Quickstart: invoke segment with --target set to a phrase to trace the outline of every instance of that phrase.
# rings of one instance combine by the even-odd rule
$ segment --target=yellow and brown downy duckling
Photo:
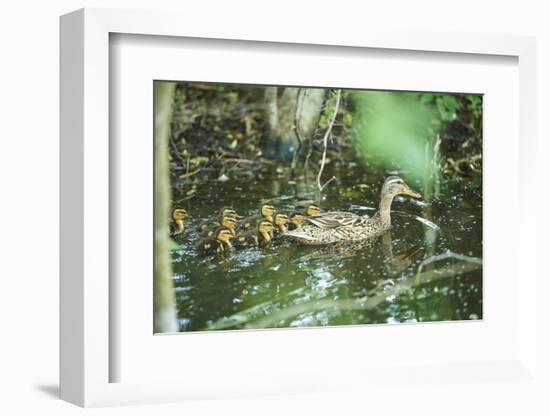
[[[224,207],[219,210],[218,217],[217,221],[208,222],[203,224],[199,226],[199,231],[203,232],[207,230],[214,230],[219,227],[224,226],[224,218],[232,218],[236,220],[238,218],[238,214],[233,208]]]
[[[170,231],[170,235],[173,239],[180,240],[183,238],[185,229],[184,219],[189,217],[189,215],[185,209],[181,208],[176,208],[172,210],[171,216]]]
[[[279,213],[278,213],[274,215],[274,219],[273,223],[274,227],[274,231],[273,233],[275,237],[277,237],[281,235],[286,233],[288,231],[287,226],[289,223],[289,219],[288,215]]]
[[[204,228],[201,234],[201,238],[210,238],[215,236],[216,231],[220,226],[225,227],[231,230],[232,235],[236,236],[235,229],[238,220],[234,217],[228,216],[222,216],[220,224],[214,223],[215,226],[210,228]]]
[[[289,222],[288,227],[289,230],[294,230],[300,227],[306,222],[305,215],[301,213],[292,213],[289,218]]]
[[[266,219],[262,219],[257,222],[257,226],[255,230],[250,230],[242,234],[237,235],[235,238],[235,247],[241,248],[252,247],[263,247],[269,245],[272,239],[271,234],[274,229],[273,223]]]
[[[267,204],[263,204],[260,209],[260,216],[253,216],[245,218],[239,225],[238,229],[243,231],[247,231],[252,229],[257,225],[259,221],[264,219],[273,222],[273,216],[275,213],[275,208],[271,205]]]
[[[309,216],[313,216],[318,215],[321,213],[321,209],[318,204],[313,203],[307,205],[304,210],[304,214],[309,217]]]
[[[217,254],[228,252],[232,250],[232,245],[230,240],[234,237],[232,230],[226,227],[219,227],[215,230],[214,237],[208,237],[200,240],[197,244],[197,248],[198,252],[202,255]]]

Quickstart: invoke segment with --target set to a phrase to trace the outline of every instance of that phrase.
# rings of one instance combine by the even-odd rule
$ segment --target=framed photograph
[[[155,332],[320,327],[325,326],[474,320],[483,319],[482,219],[482,95],[254,85],[164,81],[154,82],[155,146],[155,234],[155,259],[156,293],[154,308]],[[164,291],[175,294],[165,303]]]
[[[223,25],[211,30],[193,21],[181,28],[179,17],[171,14],[85,9],[61,17],[61,398],[83,407],[367,389],[382,401],[391,385],[406,392],[411,386],[429,391],[434,383],[456,383],[497,398],[501,386],[538,389],[535,287],[538,278],[534,260],[536,219],[529,209],[535,184],[529,174],[535,159],[534,39],[525,37],[470,34],[386,33],[366,30],[360,35],[344,32],[327,39],[321,27],[314,24],[305,39],[297,28],[282,33],[268,26],[238,35]],[[517,226],[511,228],[509,212],[517,212]]]

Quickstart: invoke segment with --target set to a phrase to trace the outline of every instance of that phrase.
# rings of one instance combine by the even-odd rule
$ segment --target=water
[[[320,247],[299,245],[288,238],[279,240],[266,249],[253,248],[234,252],[225,256],[199,257],[194,246],[198,238],[197,226],[206,220],[212,220],[221,206],[234,206],[241,215],[256,215],[262,202],[271,202],[282,213],[294,212],[295,202],[312,190],[302,182],[293,183],[288,176],[266,175],[261,178],[243,182],[230,179],[226,181],[210,181],[200,184],[192,198],[179,203],[193,215],[187,222],[186,238],[181,249],[172,253],[178,317],[181,331],[300,327],[482,319],[482,249],[481,186],[479,177],[473,179],[455,178],[444,182],[440,199],[429,203],[396,197],[392,206],[392,230],[379,237],[359,243]],[[368,174],[358,166],[325,171],[327,178],[334,174],[338,179],[327,186],[322,204],[322,210],[347,210],[362,215],[373,215],[378,204],[380,185],[385,175]],[[411,183],[413,189],[422,190]]]

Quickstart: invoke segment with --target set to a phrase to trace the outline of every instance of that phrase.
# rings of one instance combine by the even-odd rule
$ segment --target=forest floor
[[[192,197],[200,183],[211,180],[224,181],[231,179],[261,179],[267,175],[289,176],[291,162],[277,158],[269,151],[270,139],[262,88],[254,87],[189,83],[179,83],[176,89],[170,143],[170,171],[174,199],[180,200]],[[441,149],[441,163],[447,175],[468,177],[481,170],[481,136],[481,125],[478,134],[473,130],[471,120],[457,119],[443,123],[440,131]],[[352,105],[343,101],[336,119],[328,146],[326,164],[355,163],[356,155],[350,139],[352,128],[343,124],[343,116],[352,110]],[[303,149],[301,162],[310,150],[310,169],[317,170],[323,149],[322,137],[325,131],[319,128],[308,149]]]

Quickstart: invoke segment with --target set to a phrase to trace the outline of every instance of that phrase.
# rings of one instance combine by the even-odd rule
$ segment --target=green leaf
[[[353,123],[353,117],[351,113],[345,113],[343,117],[343,122],[346,127],[351,127]]]
[[[423,104],[427,104],[432,102],[434,97],[434,95],[430,93],[423,93],[421,94],[420,95],[420,102]]]
[[[442,98],[443,105],[445,106],[448,111],[454,113],[458,110],[460,106],[457,100],[454,96],[448,95],[443,95]]]

